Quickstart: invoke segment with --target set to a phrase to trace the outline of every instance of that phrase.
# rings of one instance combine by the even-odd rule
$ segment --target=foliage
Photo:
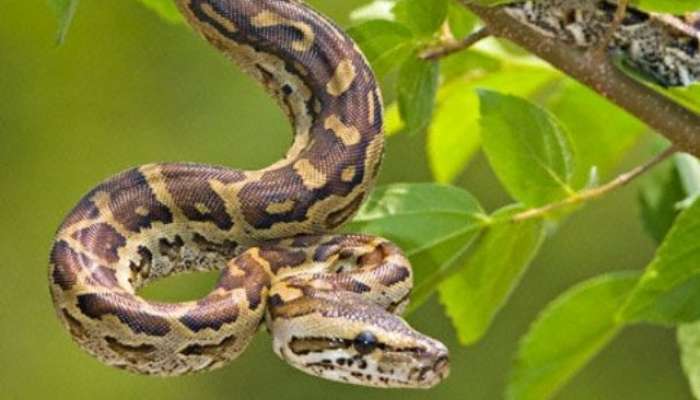
[[[607,179],[646,130],[640,122],[548,66],[498,41],[490,40],[442,61],[422,59],[423,50],[448,43],[473,31],[479,21],[455,0],[377,0],[352,13],[356,23],[349,31],[367,55],[389,96],[387,134],[427,134],[426,151],[435,183],[390,185],[377,189],[347,229],[389,237],[403,247],[416,268],[416,285],[412,306],[414,310],[437,292],[463,344],[470,345],[482,339],[539,251],[542,243],[573,210],[570,206],[527,215],[528,210],[564,202],[598,186],[598,179]],[[655,257],[643,273],[611,272],[574,286],[548,305],[521,340],[506,392],[509,400],[549,398],[625,327],[642,322],[680,328],[678,334],[683,366],[698,397],[700,376],[700,325],[700,235],[700,163],[691,156],[679,155],[646,181],[640,192],[641,219],[652,237],[661,243]],[[463,189],[453,185],[481,149],[496,176],[514,201],[493,212],[485,211],[475,197]],[[699,8],[695,0],[641,0],[635,3],[650,10],[679,13]],[[60,42],[64,37],[77,6],[78,0],[50,0],[60,16]],[[170,0],[141,0],[171,22],[181,20]],[[673,96],[691,107],[700,107],[699,89],[675,90]],[[498,0],[474,0],[483,5],[501,4]]]

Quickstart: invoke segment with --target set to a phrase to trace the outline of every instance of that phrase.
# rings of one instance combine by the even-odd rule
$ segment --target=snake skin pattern
[[[49,285],[59,318],[80,346],[104,363],[138,373],[169,376],[219,368],[242,353],[262,323],[273,334],[274,352],[293,366],[311,374],[332,380],[378,387],[431,387],[448,375],[448,352],[444,345],[416,331],[398,316],[406,305],[412,284],[410,263],[396,246],[383,239],[359,235],[335,235],[331,233],[353,216],[373,186],[383,154],[382,96],[364,57],[348,36],[334,24],[296,0],[175,0],[187,21],[207,40],[265,86],[293,122],[294,142],[285,158],[264,170],[247,171],[197,164],[154,164],[132,169],[111,178],[90,191],[67,216],[58,231],[50,256]],[[135,292],[148,283],[180,272],[223,270],[214,291],[201,300],[168,305],[140,298]]]
[[[629,7],[620,27],[616,30],[609,44],[609,49],[615,54],[620,55],[623,62],[664,87],[687,86],[700,80],[700,13],[693,13],[683,16],[678,16],[650,13]],[[591,48],[602,43],[611,28],[617,7],[614,2],[599,0],[540,0],[519,2],[503,6],[510,15],[543,34],[583,48]]]

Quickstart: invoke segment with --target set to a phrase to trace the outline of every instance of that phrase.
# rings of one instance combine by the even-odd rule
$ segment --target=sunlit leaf
[[[454,36],[458,37],[464,37],[472,32],[478,20],[478,18],[465,7],[457,2],[453,1],[449,3],[448,16],[448,20],[450,28]]]
[[[572,288],[553,301],[540,315],[520,343],[514,367],[508,384],[506,399],[511,400],[545,400],[552,396],[578,371],[583,367],[607,344],[615,337],[621,327],[616,321],[615,315],[640,276],[636,273],[615,273],[604,275],[582,283]]]
[[[348,33],[356,40],[371,64],[375,73],[380,78],[399,66],[410,56],[412,55],[416,45],[413,41],[413,35],[409,29],[403,25],[399,23],[383,20],[371,20],[355,26],[349,29]]]
[[[350,14],[350,19],[354,21],[365,21],[381,19],[392,21],[395,19],[393,11],[395,4],[395,0],[377,0],[356,9]]]
[[[700,3],[696,0],[639,0],[635,2],[640,8],[649,11],[653,11],[667,13],[682,14],[686,12],[700,11]]]
[[[551,110],[566,128],[576,153],[576,163],[572,186],[579,189],[585,184],[589,176],[591,168],[595,167],[599,175],[605,180],[611,176],[623,157],[637,142],[642,133],[646,132],[648,128],[626,112],[582,85],[572,81],[566,81],[561,91],[548,102]]]
[[[413,133],[422,132],[430,123],[433,113],[439,78],[439,65],[437,62],[422,60],[416,57],[409,57],[403,64],[399,72],[397,91],[398,102],[401,118],[404,122],[409,133]]]
[[[569,197],[573,191],[570,184],[574,169],[573,152],[567,133],[554,116],[543,109],[523,99],[486,90],[479,91],[481,103],[481,135],[485,152],[496,174],[507,190],[514,198],[528,206],[539,206]]]
[[[59,25],[56,41],[59,45],[64,42],[69,28],[74,17],[80,0],[49,0],[49,3],[57,14]]]
[[[679,213],[678,204],[687,197],[679,176],[677,168],[673,162],[661,166],[651,175],[645,179],[640,191],[639,197],[642,221],[645,229],[659,244],[662,241],[672,226]]]
[[[488,218],[475,198],[467,192],[454,186],[424,183],[414,184],[394,184],[377,188],[363,206],[347,230],[352,231],[361,230],[392,239],[410,255],[420,252],[465,231],[479,229]]]
[[[700,322],[695,322],[691,324],[685,324],[678,327],[677,335],[677,339],[681,355],[681,363],[684,371],[689,381],[692,392],[696,399],[700,399]]]
[[[622,320],[631,322],[644,321],[665,324],[674,324],[692,322],[700,317],[700,239],[700,200],[695,202],[679,216],[658,250],[654,259],[648,267],[620,314]]]
[[[175,5],[175,2],[171,0],[140,0],[144,5],[150,9],[154,10],[157,14],[167,21],[174,23],[177,23],[183,21],[182,15],[181,14]]]
[[[548,69],[522,66],[515,68],[505,68],[498,73],[475,79],[461,79],[440,89],[435,115],[428,131],[427,153],[431,169],[436,181],[446,183],[455,179],[464,169],[481,144],[479,117],[479,103],[477,88],[494,90],[504,93],[522,96],[529,96],[559,75]]]
[[[508,218],[523,209],[519,207],[508,207],[495,213],[492,218],[494,222],[482,236],[474,243],[469,255],[460,263],[459,270],[439,286],[440,298],[457,331],[460,342],[465,345],[476,342],[484,335],[496,314],[504,304],[512,291],[516,287],[525,271],[537,252],[544,236],[544,221],[535,219],[517,223],[510,222]]]
[[[438,30],[447,17],[448,13],[448,0],[398,0],[393,10],[397,20],[407,25],[419,35],[429,36]]]
[[[467,192],[456,187],[434,184],[396,184],[376,189],[352,223],[345,228],[349,232],[363,232],[388,238],[398,244],[406,253],[413,263],[415,274],[414,304],[419,304],[436,288],[439,281],[434,281],[435,277],[444,272],[460,255],[464,253],[475,236],[484,228],[489,218],[484,212],[476,199]]]
[[[674,160],[683,187],[687,196],[679,206],[679,209],[684,209],[688,207],[700,197],[700,160],[692,155],[686,154],[676,154]]]

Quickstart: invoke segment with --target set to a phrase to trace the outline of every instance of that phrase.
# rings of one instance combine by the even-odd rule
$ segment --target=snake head
[[[273,345],[276,353],[293,366],[307,373],[330,380],[367,386],[391,388],[430,388],[449,375],[448,349],[442,343],[418,332],[412,328],[401,318],[352,294],[336,293],[318,297],[303,297],[286,304],[272,307],[268,320],[268,326],[273,336]]]

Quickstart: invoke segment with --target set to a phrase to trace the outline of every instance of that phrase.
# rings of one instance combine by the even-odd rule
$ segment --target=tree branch
[[[467,0],[459,0],[463,5],[479,16],[491,34],[508,40],[526,49],[568,75],[582,83],[621,107],[669,139],[677,149],[700,157],[700,115],[684,107],[660,93],[631,78],[610,62],[609,58],[595,57],[596,48],[585,51],[565,44],[553,38],[546,37],[510,16],[501,7],[485,7],[476,5]],[[590,116],[594,118],[605,116]]]
[[[420,58],[427,60],[434,60],[445,57],[466,49],[472,46],[478,42],[490,36],[490,33],[487,28],[482,28],[460,40],[455,40],[453,39],[427,49],[420,54]]]

